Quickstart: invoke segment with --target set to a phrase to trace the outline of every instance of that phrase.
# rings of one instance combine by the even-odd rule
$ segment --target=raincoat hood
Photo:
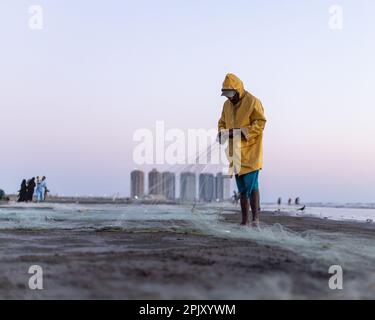
[[[245,96],[245,91],[243,83],[236,75],[230,73],[228,74],[227,74],[223,83],[223,85],[222,89],[231,90],[236,90],[239,94],[240,98],[243,98],[244,94]]]

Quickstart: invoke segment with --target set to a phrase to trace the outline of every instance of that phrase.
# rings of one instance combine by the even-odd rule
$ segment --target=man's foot
[[[257,189],[252,191],[250,199],[250,203],[252,214],[252,226],[255,227],[259,227],[259,221],[260,203],[260,198],[259,189]]]
[[[255,228],[259,228],[259,219],[255,219],[254,221],[253,219],[251,226]]]

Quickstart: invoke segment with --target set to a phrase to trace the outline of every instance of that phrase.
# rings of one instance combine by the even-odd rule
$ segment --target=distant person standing
[[[39,175],[36,179],[36,185],[35,194],[37,199],[37,203],[38,202],[42,201],[42,196],[41,181]]]
[[[292,205],[292,200],[293,199],[289,198],[288,203],[289,206]]]
[[[27,200],[27,186],[26,179],[24,179],[21,184],[21,186],[20,188],[18,197],[17,202],[26,202]]]
[[[47,198],[48,194],[50,191],[47,186],[46,182],[46,178],[44,175],[43,179],[44,183],[44,202]]]
[[[221,117],[218,123],[218,141],[223,144],[229,138],[228,155],[233,158],[230,161],[230,170],[235,176],[238,189],[240,196],[240,200],[242,215],[242,225],[247,225],[249,220],[249,199],[252,213],[252,222],[253,226],[257,226],[259,222],[260,201],[260,197],[258,181],[259,172],[262,168],[263,164],[263,132],[265,127],[266,121],[262,104],[260,100],[245,90],[243,83],[238,77],[233,74],[227,74],[224,81],[221,94],[227,98],[224,104]]]
[[[279,197],[277,202],[278,206],[281,206],[282,202],[282,198],[280,197]]]
[[[281,211],[282,199],[280,196],[277,201],[278,209],[279,213]]]
[[[36,185],[35,178],[35,176],[28,181],[27,188],[27,202],[31,201],[32,203],[35,190]]]
[[[37,201],[39,202],[43,202],[44,200],[46,188],[46,177],[43,176],[42,178],[38,177],[37,178],[37,182],[36,191]]]
[[[41,190],[41,201],[45,201],[46,197],[48,191],[46,181],[46,177],[44,176],[43,175],[40,186]]]

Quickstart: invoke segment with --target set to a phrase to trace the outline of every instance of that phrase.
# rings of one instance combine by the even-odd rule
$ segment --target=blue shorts
[[[241,176],[237,175],[235,176],[238,189],[238,192],[242,194],[246,194],[249,199],[253,190],[257,190],[259,189],[258,178],[259,174],[259,170],[246,174]]]

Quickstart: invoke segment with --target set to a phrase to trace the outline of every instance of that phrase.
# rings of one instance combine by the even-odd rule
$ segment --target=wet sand
[[[375,298],[375,282],[368,278],[368,267],[362,271],[360,264],[355,273],[351,270],[345,273],[345,281],[363,280],[367,287],[340,291],[333,291],[328,288],[328,264],[304,256],[284,247],[250,240],[228,239],[196,233],[158,232],[147,230],[136,232],[113,230],[94,232],[60,231],[51,230],[47,231],[0,231],[0,299],[288,299],[292,298],[305,299]],[[301,218],[277,216],[271,213],[262,213],[262,221],[268,224],[279,223],[298,233],[308,230],[320,230],[333,234],[340,233],[351,235],[371,241],[375,240],[375,225],[339,222],[310,218]],[[27,272],[31,265],[40,265],[44,271],[44,291],[33,291],[28,288],[28,281],[30,276]],[[222,217],[229,223],[237,223],[238,215],[226,215]]]

